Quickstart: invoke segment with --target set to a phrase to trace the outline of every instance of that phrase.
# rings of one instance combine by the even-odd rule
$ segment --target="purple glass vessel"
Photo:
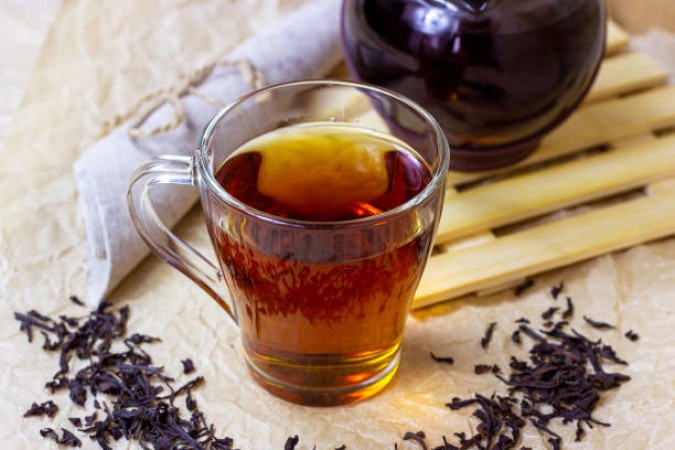
[[[458,170],[487,170],[511,164],[523,158],[536,149],[542,137],[569,116],[585,96],[597,74],[604,51],[607,14],[604,0],[344,0],[342,16],[343,49],[353,78],[390,88],[415,100],[428,109],[445,129],[452,149],[451,168]]]

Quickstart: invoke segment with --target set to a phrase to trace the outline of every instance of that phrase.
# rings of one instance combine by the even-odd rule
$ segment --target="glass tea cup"
[[[370,397],[386,386],[397,370],[402,337],[408,309],[431,250],[443,200],[449,157],[447,139],[434,118],[412,101],[385,89],[353,82],[316,80],[293,82],[267,87],[238,99],[218,113],[205,128],[193,157],[167,156],[156,158],[138,169],[131,181],[127,198],[131,220],[154,253],[205,289],[239,326],[243,351],[253,378],[266,389],[279,397],[299,404],[321,406],[345,404]],[[199,188],[202,210],[218,263],[212,263],[166,228],[152,207],[151,187],[161,184],[191,185]],[[405,132],[394,135],[381,115],[397,117],[397,122],[406,122]]]

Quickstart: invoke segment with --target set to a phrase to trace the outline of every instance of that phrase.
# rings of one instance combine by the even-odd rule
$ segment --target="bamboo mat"
[[[412,307],[418,308],[469,294],[483,294],[514,287],[533,275],[675,233],[675,132],[675,86],[666,85],[668,73],[647,55],[629,51],[629,36],[615,25],[610,23],[605,60],[595,83],[584,103],[568,120],[546,137],[538,150],[520,163],[501,170],[475,173],[451,172],[434,253],[426,269]]]

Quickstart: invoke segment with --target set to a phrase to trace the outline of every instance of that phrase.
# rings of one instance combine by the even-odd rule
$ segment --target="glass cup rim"
[[[394,91],[371,84],[351,81],[324,79],[309,79],[278,83],[255,90],[236,99],[223,108],[208,122],[199,139],[195,154],[195,167],[198,177],[219,202],[271,223],[295,227],[324,229],[324,228],[361,226],[381,223],[412,209],[421,204],[443,185],[448,172],[450,155],[449,145],[445,133],[434,117],[425,109],[414,101]],[[239,200],[224,189],[216,180],[214,174],[210,169],[207,159],[209,142],[221,119],[240,105],[254,98],[278,89],[303,86],[346,87],[374,92],[393,99],[407,106],[426,121],[437,137],[436,147],[440,147],[438,164],[429,183],[415,196],[404,203],[379,214],[354,219],[337,221],[313,221],[280,217],[257,209]]]

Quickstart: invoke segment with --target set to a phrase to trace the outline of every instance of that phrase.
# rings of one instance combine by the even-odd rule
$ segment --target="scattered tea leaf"
[[[495,328],[496,328],[497,324],[496,322],[491,322],[486,329],[484,335],[481,340],[481,347],[486,350],[488,346],[491,341]]]
[[[65,429],[61,428],[62,434],[60,437],[57,432],[50,428],[45,428],[40,430],[40,434],[42,437],[50,439],[57,443],[58,445],[70,447],[82,447],[82,442],[71,432]]]
[[[551,319],[556,312],[561,308],[557,307],[550,307],[541,315],[542,319],[547,320]]]
[[[478,375],[481,375],[490,372],[492,367],[490,365],[484,364],[479,364],[474,366],[474,373]]]
[[[82,428],[83,425],[82,422],[81,418],[76,417],[72,417],[68,419],[71,423],[71,424],[77,428]]]
[[[482,375],[487,373],[491,373],[496,374],[501,373],[501,368],[497,365],[479,364],[474,366],[474,373],[478,375]]]
[[[430,352],[430,355],[433,360],[437,362],[449,364],[451,365],[455,363],[453,358],[448,356],[444,357],[441,357],[436,355],[432,352]]]
[[[299,438],[297,435],[292,437],[288,437],[288,438],[284,446],[284,450],[294,450],[297,445],[299,442]]]
[[[233,450],[232,438],[216,438],[213,425],[207,423],[191,392],[203,382],[203,377],[197,377],[179,386],[161,368],[152,365],[152,358],[144,349],[145,345],[161,341],[157,338],[138,333],[126,337],[126,326],[130,314],[128,306],[113,310],[110,303],[105,302],[84,317],[60,317],[55,320],[32,310],[25,314],[14,313],[30,342],[35,329],[45,334],[45,349],[59,352],[59,369],[46,386],[53,392],[67,388],[72,402],[85,407],[89,396],[105,395],[110,403],[95,398],[92,405],[95,410],[84,418],[84,428],[80,418],[69,418],[70,422],[82,432],[87,434],[104,450],[110,449],[111,442],[124,438],[136,442],[143,448],[179,448],[205,450]],[[79,441],[70,431],[64,429],[61,436],[51,428],[44,428],[40,434],[62,445],[80,446]],[[48,402],[42,405],[34,405],[29,411],[30,415],[55,414],[56,405]],[[177,405],[177,399],[184,396],[189,415],[186,419]],[[184,368],[195,370],[191,363],[183,362]],[[72,371],[75,360],[83,367]],[[116,342],[121,351],[111,350]]]
[[[526,278],[525,281],[514,288],[514,294],[515,296],[519,296],[529,289],[535,285],[534,280],[530,278]]]
[[[69,298],[70,301],[75,304],[79,306],[85,306],[84,302],[77,296],[73,295],[72,294]]]
[[[570,297],[568,295],[566,298],[567,308],[563,311],[562,316],[563,319],[568,320],[573,317],[574,313],[574,306],[572,301]]]
[[[630,340],[634,342],[639,340],[640,339],[639,335],[631,330],[628,330],[625,334],[624,336]]]
[[[549,428],[552,421],[560,419],[563,424],[575,424],[575,440],[582,440],[588,430],[596,426],[607,427],[611,424],[596,419],[594,412],[604,392],[613,389],[630,380],[629,376],[619,373],[608,373],[602,363],[628,364],[623,359],[619,358],[613,348],[599,340],[594,341],[574,329],[567,331],[569,324],[568,320],[550,321],[545,329],[536,331],[528,325],[530,320],[523,318],[516,321],[519,328],[511,333],[511,341],[522,345],[522,334],[532,339],[528,360],[521,360],[512,356],[507,377],[496,371],[494,366],[479,364],[474,366],[474,373],[481,374],[491,371],[508,386],[508,396],[493,395],[490,399],[477,393],[469,399],[454,398],[446,405],[452,410],[474,407],[472,415],[480,421],[473,436],[468,437],[463,433],[455,433],[460,445],[453,445],[443,438],[443,444],[432,450],[508,450],[518,448],[523,427],[529,422],[544,435],[545,440],[553,450],[562,450],[563,438]],[[574,310],[572,300],[568,298],[563,318],[570,319]],[[418,436],[420,445],[427,445],[424,438]],[[533,450],[529,447],[519,446],[520,450]],[[554,291],[562,291],[562,282]]]
[[[93,400],[93,413],[82,418],[69,418],[70,422],[105,450],[109,450],[111,442],[124,438],[148,449],[176,448],[202,450],[234,450],[234,439],[214,437],[214,426],[208,424],[192,395],[193,390],[204,382],[202,377],[197,377],[177,387],[163,369],[152,365],[152,359],[143,347],[160,339],[136,333],[126,339],[126,324],[130,314],[128,306],[112,312],[110,304],[104,302],[87,316],[77,318],[61,316],[56,320],[33,311],[15,316],[30,343],[36,329],[45,337],[43,348],[48,351],[59,351],[59,369],[46,385],[52,393],[67,388],[72,402],[85,406],[88,395],[104,394],[112,402]],[[522,344],[521,333],[534,341],[527,361],[511,358],[509,375],[504,376],[498,365],[479,364],[474,366],[474,373],[481,374],[491,372],[508,386],[508,396],[493,395],[489,398],[478,394],[468,399],[454,398],[447,406],[452,410],[474,407],[472,414],[479,422],[475,434],[455,433],[460,446],[452,445],[443,435],[443,444],[430,450],[510,450],[516,448],[527,421],[548,436],[547,441],[553,450],[562,449],[562,438],[548,427],[552,420],[561,419],[563,424],[574,423],[576,427],[575,439],[580,441],[591,427],[611,425],[594,418],[593,413],[603,391],[616,388],[630,379],[626,374],[605,372],[603,362],[627,365],[610,346],[591,340],[574,329],[567,333],[568,320],[549,322],[545,329],[536,331],[529,326],[530,320],[524,317],[515,321],[520,325],[511,335],[512,342]],[[39,434],[64,446],[81,447],[81,441],[68,430],[62,429],[61,435],[50,428],[43,428]],[[51,400],[40,404],[34,403],[25,416],[54,415],[59,409]],[[429,450],[424,432],[407,432],[402,440],[415,442],[423,450]],[[487,350],[498,323],[491,322],[481,340],[481,346]],[[295,450],[300,441],[298,435],[286,439],[284,450]],[[585,322],[595,328],[615,328],[609,324],[584,317]],[[192,359],[181,360],[184,375],[194,372]],[[563,319],[571,318],[575,307],[567,296],[567,307],[562,314]],[[429,353],[436,362],[453,364],[453,358]],[[71,375],[71,363],[76,360],[89,364]],[[189,418],[184,417],[176,402],[183,395]],[[543,312],[542,319],[551,319],[560,308],[555,307]],[[550,291],[556,299],[564,288],[563,282]],[[125,350],[112,352],[113,343],[121,341]],[[624,336],[633,341],[640,337],[630,329]],[[533,450],[522,445],[519,450]],[[335,450],[346,450],[343,445]]]
[[[195,368],[192,360],[188,358],[181,361],[183,368],[183,373],[185,374],[189,374],[195,371]]]
[[[425,439],[425,434],[422,430],[415,433],[411,432],[406,432],[402,439],[405,441],[413,441],[420,445],[422,450],[428,450],[428,448]]]
[[[521,344],[522,342],[521,338],[520,337],[520,332],[518,329],[511,334],[511,339],[514,343]]]
[[[472,406],[476,407],[472,415],[478,419],[480,423],[477,428],[477,433],[468,439],[464,433],[455,433],[460,441],[461,449],[506,450],[514,448],[520,438],[522,429],[525,425],[525,421],[516,412],[517,401],[510,397],[494,395],[490,398],[485,397],[476,393],[473,398],[464,401],[454,397],[452,402],[446,405],[452,410],[457,410]]]
[[[551,288],[550,293],[553,299],[557,301],[558,296],[562,293],[565,287],[564,282],[561,281],[560,284]]]
[[[39,417],[46,416],[52,418],[58,411],[58,406],[51,400],[49,400],[39,404],[34,402],[29,410],[24,413],[23,417]]]
[[[616,327],[612,325],[604,322],[602,322],[596,321],[591,319],[586,316],[583,316],[583,319],[594,328],[599,329],[613,329]]]
[[[51,428],[44,428],[40,430],[40,435],[43,437],[51,439],[57,442],[57,444],[60,439],[61,438],[57,435],[59,434]]]

